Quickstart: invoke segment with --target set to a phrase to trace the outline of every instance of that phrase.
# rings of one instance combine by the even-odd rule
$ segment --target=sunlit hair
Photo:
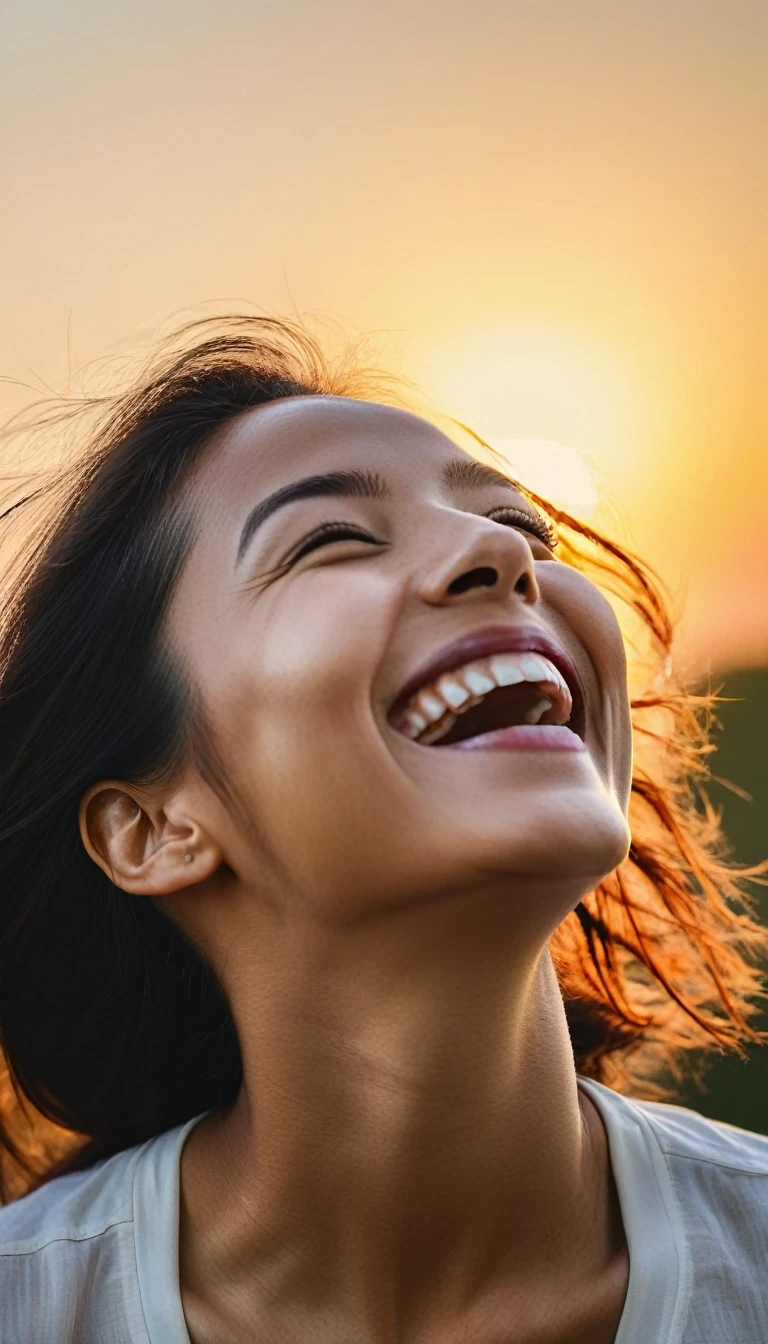
[[[163,618],[195,532],[183,492],[187,476],[216,431],[244,410],[289,396],[336,395],[410,407],[405,383],[365,367],[355,348],[333,360],[301,322],[236,315],[198,320],[173,332],[125,391],[43,402],[10,425],[10,441],[44,446],[46,465],[9,475],[4,514],[5,590],[0,616],[0,1035],[6,1068],[0,1078],[0,1198],[11,1198],[51,1177],[87,1165],[212,1108],[233,1105],[242,1077],[239,1047],[228,1006],[210,968],[152,902],[117,890],[87,854],[78,835],[77,805],[90,784],[110,776],[138,784],[170,776],[189,752],[213,787],[227,789],[193,693],[163,642]],[[673,626],[660,583],[640,559],[528,491],[559,531],[559,558],[587,572],[630,612],[646,638],[643,665],[648,687],[633,699],[635,749],[629,858],[565,919],[549,943],[564,998],[577,1072],[637,1096],[663,1097],[694,1051],[735,1050],[768,1038],[749,1021],[759,1012],[768,941],[746,884],[765,869],[737,869],[728,862],[718,818],[703,794],[714,697],[692,694],[675,680],[671,664]],[[470,430],[453,422],[486,455],[495,451]]]

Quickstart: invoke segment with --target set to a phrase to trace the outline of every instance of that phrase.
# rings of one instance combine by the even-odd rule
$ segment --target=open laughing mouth
[[[418,745],[537,748],[548,747],[583,749],[586,724],[585,699],[575,667],[565,650],[538,626],[528,625],[493,626],[453,642],[420,668],[401,690],[387,716],[393,727]]]

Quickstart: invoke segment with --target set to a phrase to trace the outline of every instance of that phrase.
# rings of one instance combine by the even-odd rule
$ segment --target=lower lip
[[[584,741],[564,725],[518,725],[487,733],[442,747],[435,743],[438,750],[496,751],[523,750],[527,751],[560,750],[580,752],[586,749]]]

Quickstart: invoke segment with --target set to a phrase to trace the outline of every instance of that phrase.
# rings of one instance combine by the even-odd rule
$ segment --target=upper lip
[[[563,647],[550,635],[538,626],[529,624],[494,625],[464,636],[447,645],[418,668],[400,690],[388,714],[388,720],[394,721],[417,690],[437,679],[440,675],[476,659],[503,652],[537,652],[548,658],[564,677],[572,697],[573,706],[568,726],[583,739],[585,728],[585,695],[574,663]]]

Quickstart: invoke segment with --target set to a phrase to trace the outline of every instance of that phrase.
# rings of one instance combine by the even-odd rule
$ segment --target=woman
[[[0,711],[0,1026],[9,1079],[4,1115],[6,1205],[0,1212],[0,1338],[16,1344],[241,1344],[609,1344],[753,1344],[768,1339],[768,1140],[647,1097],[690,1048],[762,1039],[751,1025],[768,940],[719,850],[716,818],[695,806],[692,781],[704,773],[697,704],[672,685],[667,665],[671,631],[650,573],[637,561],[541,501],[402,406],[368,400],[349,368],[333,375],[312,340],[288,322],[249,320],[197,324],[127,393],[105,404],[89,450],[38,500],[50,505],[15,574],[4,621]],[[631,603],[653,640],[655,688],[637,699],[631,718],[623,643],[615,613],[589,573]]]

